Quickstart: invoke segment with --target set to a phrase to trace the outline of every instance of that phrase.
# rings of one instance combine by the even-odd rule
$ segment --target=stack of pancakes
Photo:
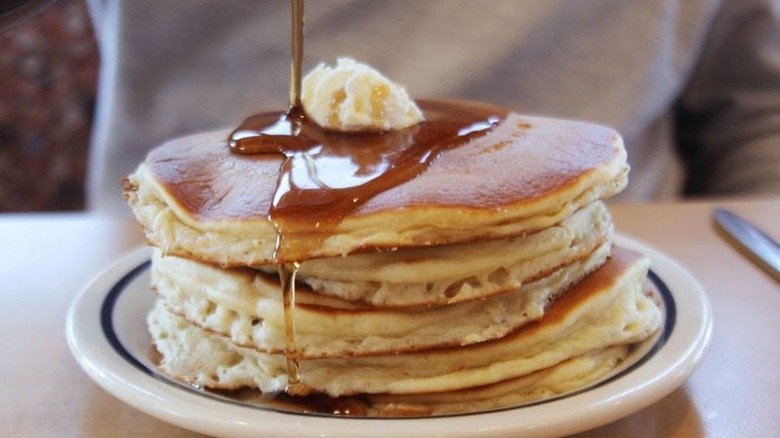
[[[125,182],[125,195],[154,249],[151,285],[160,297],[147,320],[154,344],[162,356],[160,368],[180,381],[215,389],[259,388],[261,392],[289,391],[297,395],[320,394],[336,397],[357,395],[370,402],[369,415],[395,415],[453,413],[505,406],[558,394],[595,382],[620,364],[632,345],[649,338],[661,325],[661,312],[643,291],[648,265],[645,257],[612,245],[614,224],[602,200],[620,191],[626,185],[628,169],[621,139],[612,129],[585,123],[509,114],[498,126],[456,148],[446,151],[421,175],[375,196],[317,235],[288,236],[283,260],[276,251],[277,230],[268,219],[283,157],[270,155],[246,156],[231,154],[225,143],[228,132],[213,132],[173,140],[155,150]],[[282,290],[275,263],[298,263],[294,317],[294,352],[286,343]],[[299,364],[300,384],[288,385],[289,355]]]

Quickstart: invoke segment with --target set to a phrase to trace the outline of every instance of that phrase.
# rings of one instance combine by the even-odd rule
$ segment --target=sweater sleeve
[[[780,195],[780,0],[725,0],[722,9],[713,24],[709,40],[703,49],[699,64],[678,104],[676,129],[681,155],[687,167],[686,195],[726,195],[772,193]]]

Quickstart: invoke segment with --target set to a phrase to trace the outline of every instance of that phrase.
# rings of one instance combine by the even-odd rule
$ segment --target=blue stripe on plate
[[[126,349],[119,339],[115,331],[113,323],[113,315],[115,306],[119,297],[126,289],[129,284],[137,277],[150,268],[151,264],[151,260],[147,260],[134,268],[114,284],[105,298],[101,307],[100,320],[103,333],[107,340],[114,350],[119,355],[133,366],[146,374],[153,376],[157,373],[147,367]]]

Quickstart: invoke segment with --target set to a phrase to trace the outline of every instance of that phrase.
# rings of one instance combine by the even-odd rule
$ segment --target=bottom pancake
[[[553,366],[526,375],[489,385],[463,390],[424,394],[401,395],[395,394],[376,394],[366,397],[366,415],[396,417],[446,415],[473,412],[481,412],[513,406],[519,406],[537,401],[551,398],[593,385],[610,375],[630,355],[631,345],[615,345],[583,354],[566,360]]]
[[[643,292],[648,263],[644,256],[616,247],[612,256],[603,266],[574,286],[552,305],[542,318],[498,339],[466,346],[426,350],[403,354],[306,360],[300,362],[301,385],[291,386],[298,393],[323,393],[331,396],[375,394],[376,402],[387,410],[425,408],[427,398],[454,395],[463,409],[471,404],[492,407],[503,399],[515,404],[518,400],[550,396],[582,386],[606,373],[620,362],[621,356],[612,347],[626,346],[645,340],[658,330],[662,321],[660,309]],[[183,382],[219,389],[258,388],[264,392],[284,391],[287,387],[287,373],[284,355],[263,353],[234,345],[227,337],[205,331],[168,312],[163,303],[158,304],[147,319],[155,346],[162,356],[160,367],[164,372]],[[582,378],[538,377],[540,372],[552,376],[580,375]],[[541,382],[538,387],[520,382],[524,378]],[[515,388],[506,393],[499,388]]]

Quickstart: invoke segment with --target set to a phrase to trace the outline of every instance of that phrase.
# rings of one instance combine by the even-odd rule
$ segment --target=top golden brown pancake
[[[628,168],[621,139],[613,129],[586,123],[527,116],[510,113],[505,120],[485,135],[445,152],[422,174],[411,180],[374,196],[345,217],[336,226],[319,233],[303,233],[286,236],[286,261],[342,255],[365,250],[435,245],[517,235],[545,228],[559,222],[584,205],[615,194],[625,186]],[[125,184],[125,193],[134,212],[146,230],[150,242],[165,252],[226,266],[254,266],[271,263],[277,234],[268,217],[283,157],[275,155],[233,155],[226,146],[227,131],[218,131],[173,140],[154,150]]]

